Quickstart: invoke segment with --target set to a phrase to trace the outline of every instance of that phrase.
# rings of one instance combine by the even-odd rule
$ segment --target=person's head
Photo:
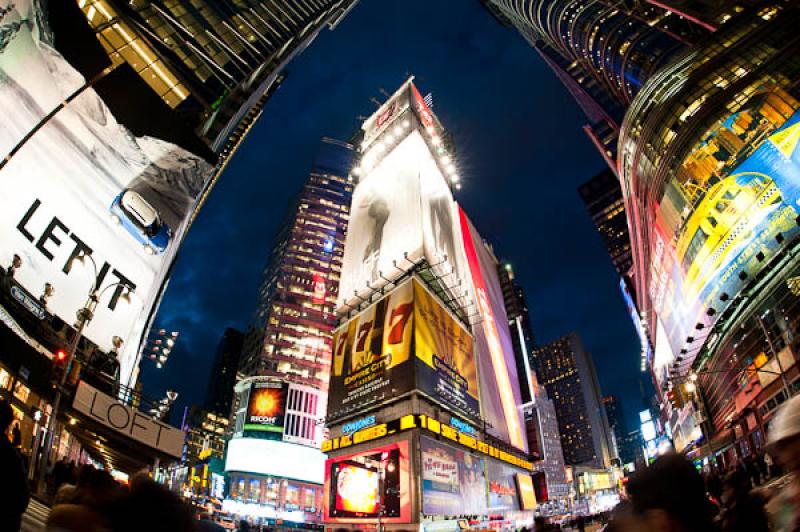
[[[8,429],[11,423],[14,419],[13,411],[9,403],[4,399],[0,399],[0,433],[5,433]]]
[[[630,532],[649,531],[656,532],[700,532],[712,529],[711,507],[705,493],[704,482],[702,477],[685,457],[672,453],[660,457],[649,467],[634,474],[626,486],[628,501],[615,511],[613,531]]]
[[[800,395],[798,395],[783,404],[771,423],[768,438],[768,451],[786,470],[796,473],[800,473]]]

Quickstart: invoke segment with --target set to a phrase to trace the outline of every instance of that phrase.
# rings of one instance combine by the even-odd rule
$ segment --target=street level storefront
[[[499,448],[451,425],[425,415],[408,415],[382,424],[379,419],[369,421],[378,423],[322,443],[329,456],[325,466],[324,517],[327,530],[335,531],[378,528],[389,530],[428,530],[440,532],[474,529],[514,530],[532,526],[536,500],[531,474],[532,464],[517,454]]]

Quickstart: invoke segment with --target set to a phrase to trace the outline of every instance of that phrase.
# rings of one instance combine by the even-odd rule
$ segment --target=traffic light
[[[54,354],[51,377],[52,382],[57,385],[60,384],[62,377],[66,371],[68,358],[66,350],[62,349],[58,349]]]
[[[681,409],[684,405],[684,399],[679,386],[677,386],[667,392],[667,398],[672,405],[673,408],[677,409]]]

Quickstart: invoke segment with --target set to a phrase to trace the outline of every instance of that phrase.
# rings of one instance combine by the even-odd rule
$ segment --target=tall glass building
[[[264,271],[254,321],[254,329],[249,336],[240,367],[242,375],[267,375],[281,377],[327,391],[331,359],[331,345],[343,251],[353,187],[349,173],[352,163],[353,145],[324,137],[308,180],[287,211],[286,217],[274,241],[270,260]]]

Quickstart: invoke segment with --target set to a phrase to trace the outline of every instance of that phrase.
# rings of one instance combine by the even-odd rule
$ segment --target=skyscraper
[[[537,428],[538,438],[540,445],[541,460],[534,462],[534,470],[543,473],[545,482],[544,494],[539,490],[537,497],[540,503],[540,508],[544,515],[565,513],[569,496],[569,484],[566,477],[565,461],[559,429],[559,423],[554,404],[550,399],[545,388],[539,384],[534,374],[532,376],[534,398],[533,403],[525,407],[526,423],[533,423]],[[545,499],[540,495],[547,495]]]
[[[520,378],[520,390],[523,403],[527,403],[533,399],[533,388],[528,376],[531,374],[530,357],[535,341],[529,315],[528,307],[523,287],[516,283],[512,265],[507,262],[500,262],[497,269],[504,300],[508,323],[511,333],[517,369],[517,373]]]
[[[579,336],[574,332],[546,344],[534,348],[533,361],[542,384],[547,389],[547,395],[553,403],[558,420],[559,430],[565,462],[571,465],[586,465],[594,467],[607,467],[616,454],[610,435],[610,429],[601,401],[600,388],[592,359],[589,353],[585,351]]]
[[[631,245],[628,231],[627,220],[621,188],[616,175],[609,169],[605,169],[590,180],[579,187],[578,191],[586,206],[588,212],[603,241],[615,268],[621,276],[627,275],[632,265]]]
[[[240,365],[242,375],[266,375],[280,377],[327,392],[331,358],[331,346],[342,257],[353,187],[349,175],[353,153],[353,145],[324,137],[308,179],[288,210],[272,246],[272,253],[262,278],[253,329],[250,333]]]
[[[231,405],[238,366],[243,346],[244,336],[243,332],[227,327],[216,349],[212,369],[209,379],[204,409],[226,418],[230,415]]]
[[[605,409],[607,419],[616,444],[619,457],[623,464],[635,461],[635,449],[631,449],[629,434],[622,404],[618,397],[611,395],[602,398],[602,402]]]
[[[505,23],[513,25],[549,65],[581,106],[589,119],[585,130],[611,167],[615,167],[617,135],[626,109],[646,80],[692,42],[706,34],[707,30],[654,3],[635,2],[617,3],[598,0],[581,1],[567,0],[548,1],[542,0],[483,0]]]
[[[778,404],[791,395],[799,346],[793,340],[800,310],[784,281],[800,274],[796,251],[800,243],[800,220],[796,203],[799,170],[798,125],[800,107],[798,45],[793,36],[800,21],[800,10],[795,3],[754,0],[739,2],[665,0],[633,4],[631,9],[607,5],[626,20],[632,32],[644,20],[651,26],[633,40],[617,40],[619,28],[584,15],[602,12],[604,2],[557,1],[553,2],[492,0],[495,11],[515,25],[545,58],[585,110],[591,123],[587,129],[619,178],[630,232],[632,263],[629,279],[641,322],[649,338],[643,367],[651,369],[660,397],[689,372],[699,371],[698,385],[707,395],[708,423],[704,434],[723,444],[730,426],[735,425],[739,448],[746,453],[763,445],[765,429]],[[664,402],[665,418],[688,421],[680,431],[692,435],[700,430],[683,408],[680,413]],[[653,68],[629,69],[625,57],[640,44],[642,56],[654,58]],[[607,90],[624,70],[636,80],[620,99]],[[770,364],[773,372],[786,375],[786,381],[745,372],[753,364]],[[661,22],[681,22],[668,30],[676,45],[646,37],[667,29]],[[597,124],[611,124],[607,136]],[[697,450],[696,458],[709,451]]]

